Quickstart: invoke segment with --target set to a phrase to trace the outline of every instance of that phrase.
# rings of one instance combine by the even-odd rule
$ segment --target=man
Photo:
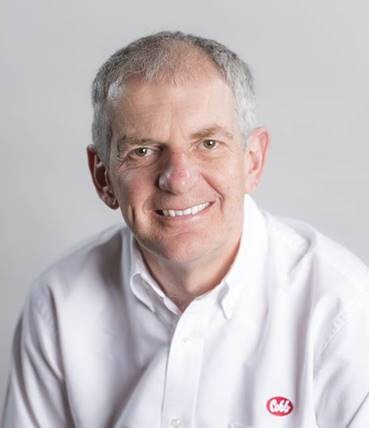
[[[48,427],[115,428],[170,427],[219,428],[227,427],[362,428],[369,426],[369,273],[355,257],[302,222],[279,220],[259,210],[250,197],[261,176],[268,147],[267,129],[256,126],[252,77],[246,64],[220,43],[180,33],[161,33],[138,40],[116,53],[100,68],[93,85],[93,145],[88,147],[89,168],[99,197],[112,209],[120,208],[127,227],[106,230],[41,275],[28,299],[15,336],[13,363],[4,416],[4,427]]]

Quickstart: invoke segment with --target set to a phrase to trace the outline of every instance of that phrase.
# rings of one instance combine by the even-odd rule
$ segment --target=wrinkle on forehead
[[[187,115],[192,114],[192,120],[196,122],[198,118],[206,113],[212,112],[216,116],[206,120],[207,123],[219,120],[219,111],[214,107],[222,105],[229,105],[232,110],[235,111],[233,93],[229,87],[219,75],[212,73],[212,75],[208,74],[199,76],[197,80],[193,80],[179,84],[152,82],[145,82],[139,79],[132,79],[122,90],[121,96],[114,100],[110,100],[109,107],[109,111],[111,120],[125,127],[134,127],[137,118],[141,125],[143,120],[152,117],[168,123],[173,115],[183,115],[184,110]],[[222,108],[221,115],[225,114]],[[160,109],[160,116],[157,115]],[[183,118],[178,122],[183,122]],[[197,101],[193,102],[195,98]]]

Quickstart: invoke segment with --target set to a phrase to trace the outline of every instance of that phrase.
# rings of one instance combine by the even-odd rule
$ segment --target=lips
[[[191,215],[193,216],[199,213],[209,206],[211,202],[205,202],[194,206],[182,209],[172,209],[172,208],[156,210],[157,213],[165,217],[172,217],[187,216]]]

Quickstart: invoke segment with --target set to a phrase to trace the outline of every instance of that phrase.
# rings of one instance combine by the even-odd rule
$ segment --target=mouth
[[[206,209],[206,208],[210,206],[210,202],[207,202],[183,209],[165,209],[155,210],[156,213],[162,216],[167,217],[173,217],[190,216],[194,216]]]

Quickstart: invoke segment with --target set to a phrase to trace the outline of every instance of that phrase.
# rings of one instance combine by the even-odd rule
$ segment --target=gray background
[[[320,0],[254,1],[140,1],[2,0],[0,4],[1,118],[1,180],[2,188],[0,228],[1,297],[0,310],[0,404],[3,400],[9,364],[10,346],[15,324],[32,279],[68,248],[92,233],[121,220],[117,213],[109,212],[95,196],[86,167],[85,145],[89,144],[91,111],[89,97],[90,83],[98,67],[113,51],[139,36],[164,29],[178,29],[218,39],[240,54],[251,66],[256,78],[260,123],[268,127],[272,136],[272,145],[264,180],[256,196],[260,205],[275,213],[303,219],[351,249],[368,263],[368,164],[369,59],[368,54],[369,28],[368,24],[369,8],[367,1]]]

